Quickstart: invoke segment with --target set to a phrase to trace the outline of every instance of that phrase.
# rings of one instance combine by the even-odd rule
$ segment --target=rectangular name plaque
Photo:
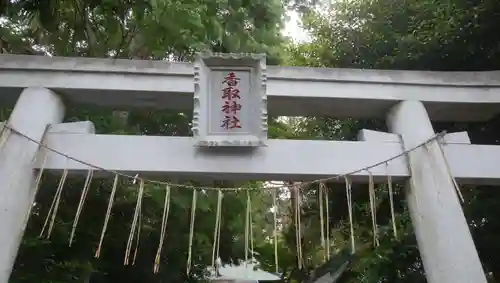
[[[265,146],[267,142],[267,130],[266,65],[266,59],[265,54],[235,54],[213,53],[199,53],[194,65],[194,86],[195,84],[193,123],[192,128],[195,146],[206,147],[252,147]]]

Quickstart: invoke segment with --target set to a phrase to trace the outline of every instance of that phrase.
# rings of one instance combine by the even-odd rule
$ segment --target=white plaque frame
[[[192,129],[195,146],[202,147],[252,147],[267,146],[267,140],[268,128],[267,119],[267,105],[266,84],[267,80],[266,67],[266,55],[245,53],[238,54],[232,53],[198,53],[194,65],[194,107]],[[252,129],[246,132],[231,133],[211,132],[210,128],[211,118],[211,82],[212,72],[221,70],[236,71],[240,70],[249,71],[250,75],[250,80],[249,84],[250,92],[246,100],[253,105],[249,119],[255,119]]]

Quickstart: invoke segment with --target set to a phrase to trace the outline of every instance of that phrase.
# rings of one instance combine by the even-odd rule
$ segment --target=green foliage
[[[268,63],[300,66],[459,71],[464,70],[492,70],[500,68],[500,35],[497,22],[500,5],[499,1],[365,0],[314,1],[306,0],[269,1],[231,0],[206,1],[202,0],[96,0],[86,1],[48,0],[1,1],[0,10],[4,19],[0,25],[0,50],[8,53],[145,59],[149,60],[190,61],[195,52],[208,49],[218,52],[263,52],[268,54]],[[147,185],[143,208],[140,248],[134,266],[124,267],[122,263],[138,186],[122,179],[100,259],[92,257],[98,241],[111,187],[111,180],[94,180],[77,229],[75,244],[68,248],[68,239],[84,179],[71,177],[65,189],[51,240],[37,238],[59,179],[47,174],[39,192],[12,277],[12,282],[193,282],[197,280],[185,276],[189,228],[190,190],[173,187],[171,211],[160,273],[154,276],[152,269],[158,241],[165,188]],[[400,239],[396,242],[392,236],[387,189],[382,186],[377,189],[377,214],[381,246],[373,248],[367,187],[353,186],[355,230],[357,250],[354,262],[341,282],[426,282],[401,188],[396,188],[396,221]],[[129,111],[126,123],[108,109],[74,108],[68,110],[67,121],[92,120],[99,133],[120,134],[188,136],[191,114],[144,109]],[[498,188],[464,188],[467,201],[464,208],[484,266],[492,283],[500,276],[500,247],[496,240],[500,232]],[[385,130],[383,121],[338,120],[333,117],[272,117],[269,123],[271,138],[291,139],[353,140],[358,130],[364,128]],[[221,257],[226,262],[242,257],[244,253],[243,233],[246,195],[228,192],[224,197],[222,226]],[[301,215],[306,271],[324,263],[321,244],[317,187],[304,188]],[[195,229],[194,254],[194,273],[200,274],[211,259],[216,200],[216,193],[200,193]],[[255,248],[265,270],[274,271],[274,245],[268,240],[272,238],[272,215],[269,210],[272,205],[268,191],[253,192],[255,228]],[[277,203],[283,226],[278,243],[280,270],[291,283],[308,276],[296,268],[292,199],[283,196]],[[337,254],[350,244],[345,190],[341,184],[328,184],[332,254]],[[300,11],[306,29],[310,32],[313,41],[303,44],[287,44],[280,34],[286,7]],[[467,130],[474,143],[499,144],[498,118],[486,124],[435,124],[436,130]],[[226,182],[213,182],[218,186],[233,186]],[[289,195],[288,190],[280,190],[280,194]]]
[[[45,53],[62,56],[77,56],[182,60],[190,60],[194,52],[209,49],[221,52],[247,52],[268,53],[271,63],[278,62],[283,41],[280,34],[284,9],[280,1],[228,1],[222,0],[214,1],[194,0],[186,1],[170,0],[132,1],[110,0],[76,1],[54,0],[47,1],[25,0],[10,4],[5,12],[10,18],[4,25],[3,35],[13,37],[12,33],[27,41],[26,48],[34,50],[41,49],[34,45],[39,45]],[[7,51],[15,53],[26,51],[13,46],[15,39],[6,38]]]
[[[500,3],[496,1],[442,1],[340,0],[332,3],[325,1],[314,9],[309,9],[303,13],[303,23],[313,40],[304,44],[292,44],[287,47],[286,64],[319,67],[397,69],[448,71],[496,70],[500,68],[500,57],[497,15],[500,10]],[[357,205],[355,209],[356,233],[359,242],[358,259],[350,269],[348,282],[426,282],[416,244],[400,188],[396,202],[398,207],[397,223],[403,233],[398,241],[391,240],[388,219],[379,222],[384,235],[378,248],[362,245],[371,242],[369,218],[366,208],[367,194],[366,188],[358,188],[363,194],[352,196]],[[497,189],[476,187],[462,190],[468,200],[464,207],[484,267],[490,281],[496,282],[500,268],[497,245],[493,239],[500,234],[500,227],[495,219],[498,212]],[[360,128],[384,129],[383,121],[358,121],[350,120],[340,121],[332,117],[299,118],[294,128],[301,136],[325,139],[352,139]],[[444,130],[453,131],[467,130],[474,143],[498,144],[498,118],[487,123],[473,124],[435,124],[436,131]],[[346,235],[346,227],[339,224],[346,216],[346,208],[335,203],[332,208],[331,226],[339,226],[340,233]],[[383,197],[377,208],[379,218],[388,216],[387,201]],[[340,188],[332,188],[330,199],[346,198],[337,192]],[[314,195],[310,202],[316,203]]]
[[[196,51],[209,50],[220,52],[247,52],[268,53],[268,64],[277,64],[281,59],[284,40],[280,34],[285,9],[279,0],[266,1],[142,0],[102,0],[82,1],[52,0],[46,1],[22,0],[9,2],[0,11],[4,18],[0,26],[1,52],[25,54],[49,54],[55,56],[82,56],[177,61],[190,61]],[[140,239],[137,257],[133,266],[123,266],[123,259],[137,196],[137,187],[128,180],[121,179],[99,260],[93,257],[100,235],[112,184],[111,179],[93,180],[76,232],[75,242],[68,248],[68,241],[79,200],[84,178],[71,177],[65,186],[51,239],[39,239],[38,237],[58,182],[58,177],[47,174],[37,197],[12,277],[12,282],[150,282],[195,282],[211,262],[216,200],[215,192],[199,193],[193,247],[193,276],[186,276],[186,265],[192,190],[172,187],[172,202],[159,274],[153,274],[153,264],[159,240],[165,188],[147,184],[143,202]],[[163,111],[116,109],[129,111],[125,120],[110,109],[82,108],[69,105],[66,121],[90,120],[94,122],[97,133],[120,134],[190,136],[191,113],[183,113]],[[244,256],[245,194],[227,193],[224,198],[222,223],[221,256],[224,262],[236,261]],[[251,196],[257,200],[253,205],[255,228],[269,225],[271,202],[265,192],[255,191]],[[266,247],[272,228],[264,231],[254,229],[255,248]],[[220,186],[234,186],[234,184],[217,182],[209,185]],[[270,128],[279,131],[283,126],[278,123]]]

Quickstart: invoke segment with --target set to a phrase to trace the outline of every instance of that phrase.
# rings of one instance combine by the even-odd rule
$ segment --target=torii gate
[[[265,66],[265,62],[251,56],[243,61],[234,56],[213,59],[206,57],[196,64],[149,61],[0,55],[0,101],[17,102],[8,122],[9,126],[39,142],[46,136],[43,142],[51,148],[110,170],[151,175],[239,180],[311,180],[344,173],[388,159],[434,136],[431,121],[485,121],[500,112],[500,72],[425,72],[308,68]],[[226,69],[251,72],[250,78],[267,86],[267,93],[255,100],[259,112],[248,115],[265,119],[266,101],[268,114],[286,116],[314,116],[323,115],[359,118],[386,118],[391,134],[362,130],[359,142],[286,140],[266,140],[264,121],[259,121],[251,131],[255,134],[245,146],[258,146],[252,150],[202,150],[194,146],[193,137],[130,136],[96,135],[91,122],[61,123],[64,115],[64,101],[116,107],[149,107],[188,110],[193,108],[193,92],[197,102],[207,106],[206,95],[198,87],[213,80],[220,66]],[[453,175],[460,184],[496,184],[500,179],[498,165],[500,146],[472,145],[466,132],[445,135],[443,144],[433,140],[426,148],[418,148],[410,153],[408,162],[404,156],[371,170],[378,183],[390,174],[395,181],[409,180],[407,195],[410,211],[427,277],[429,283],[486,282],[484,272],[451,180],[447,174],[446,162],[441,153],[443,149]],[[0,218],[3,224],[0,230],[0,283],[7,282],[26,226],[28,212],[34,199],[32,159],[36,157],[38,145],[12,133],[0,154],[0,178],[4,185],[0,187]],[[87,167],[56,154],[49,154],[44,168],[58,172],[66,168],[72,171],[87,171]],[[358,172],[353,177],[353,182],[367,182],[368,172]],[[211,117],[200,114],[194,124]],[[203,139],[198,131],[197,142],[203,146]],[[243,70],[237,61],[246,66]]]

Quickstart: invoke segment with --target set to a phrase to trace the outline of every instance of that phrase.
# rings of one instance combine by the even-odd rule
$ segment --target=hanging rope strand
[[[302,241],[301,237],[302,235],[301,231],[300,212],[301,214],[300,207],[300,187],[298,186],[294,186],[296,202],[295,200],[296,229],[297,245],[297,251],[298,269],[302,269],[303,260],[302,255]]]
[[[42,153],[43,159],[42,158],[42,163],[39,168],[37,176],[35,180],[35,188],[37,193],[41,180],[45,167],[47,161],[48,153],[43,147],[39,147],[41,148],[39,149]],[[35,160],[36,162],[36,159]]]
[[[387,179],[387,181],[389,196],[390,205],[391,217],[393,232],[395,239],[398,240],[398,235],[397,231],[395,215],[394,204],[393,195],[394,195],[393,191],[392,180],[391,174],[390,176],[388,168],[388,163],[386,163]]]
[[[120,176],[116,175],[115,176],[111,193],[109,199],[107,209],[103,226],[100,237],[99,243],[95,253],[95,258],[99,258],[102,245],[106,230],[107,230],[108,222],[110,217],[113,204],[116,192],[119,177]]]
[[[300,258],[299,249],[300,251],[299,239],[298,220],[297,205],[296,188],[294,187],[291,192],[293,195],[294,193],[295,202],[293,205],[294,217],[295,233],[295,238],[297,261],[297,266],[300,270],[301,269]]]
[[[355,251],[355,246],[354,229],[353,224],[354,226],[353,220],[352,201],[351,183],[348,177],[346,176],[345,175],[346,191],[348,208],[349,218],[350,231],[351,245],[351,252],[354,253]]]
[[[69,246],[71,247],[74,237],[77,225],[78,225],[79,218],[83,209],[84,204],[90,185],[92,181],[93,174],[93,170],[91,167],[88,171],[87,175],[81,195],[79,203],[75,217],[73,222],[71,234],[70,233]]]
[[[375,247],[379,246],[378,234],[378,230],[376,218],[376,203],[375,186],[373,177],[372,173],[368,170],[369,178],[369,192],[370,208],[372,221],[373,237],[373,242]]]
[[[41,165],[38,171],[38,172],[37,176],[35,180],[35,195],[36,195],[39,189],[41,182],[42,176],[44,172],[45,167],[48,155],[46,151],[44,151],[45,153],[43,156],[43,160]]]
[[[323,251],[324,260],[326,263],[327,257],[327,251],[325,235],[324,221],[324,217],[323,212],[324,214],[323,203],[323,198],[324,184],[322,183],[321,182],[318,188],[319,205],[320,223],[320,230],[321,244]]]
[[[324,189],[323,191],[325,195],[325,199],[326,215],[326,234],[327,260],[331,259],[330,258],[330,231],[329,212],[329,198],[328,189],[324,183],[323,182]]]
[[[253,227],[252,204],[251,200],[250,191],[246,191],[249,193],[249,202],[250,206],[249,213],[249,228],[250,246],[250,250],[252,264],[254,261],[254,244],[253,231]]]
[[[47,238],[50,238],[55,223],[55,219],[57,214],[60,202],[62,195],[62,193],[68,173],[68,169],[64,169],[63,175],[62,175],[58,189],[58,192],[56,200],[50,223],[48,230],[48,233]]]
[[[276,191],[279,189],[274,189],[276,190],[272,190],[273,206],[273,227],[274,247],[274,254],[275,266],[275,270],[277,274],[279,273],[278,256],[278,245],[277,226],[277,212],[278,208],[277,203],[277,196]]]
[[[136,205],[132,222],[126,248],[124,261],[124,265],[128,265],[129,263],[129,259],[135,232],[136,230],[137,223],[139,219],[140,207],[141,207],[142,197],[144,189],[144,182],[141,178],[139,188]]]
[[[12,132],[11,127],[8,125],[9,121],[5,121],[1,130],[0,131],[0,153],[1,153],[9,137]]]
[[[217,243],[216,241],[217,246],[216,253],[216,258],[218,262],[220,259],[220,242],[221,234],[222,216],[222,205],[223,195],[221,191],[221,212],[219,216],[219,222],[217,234]],[[222,263],[220,262],[219,262],[220,264]]]
[[[300,186],[297,192],[298,194],[298,216],[299,231],[300,249],[300,255],[301,265],[304,266],[303,252],[302,247],[302,234],[301,215],[301,188]]]
[[[170,210],[170,192],[171,194],[170,186],[166,185],[166,189],[164,207],[162,217],[162,221],[160,237],[159,245],[157,251],[155,258],[154,264],[154,268],[153,272],[158,274],[159,269],[161,254],[161,252],[163,245],[166,232],[167,225],[169,212]]]
[[[444,148],[442,142],[441,143],[442,138],[436,139],[439,146],[440,155],[441,155],[444,161],[446,172],[452,182],[457,194],[463,204],[465,200],[458,184],[455,178],[452,173],[448,160],[445,155],[444,152]],[[429,152],[432,152],[430,148],[429,147]]]
[[[192,247],[194,232],[195,218],[197,199],[197,190],[193,190],[191,213],[190,229],[189,238],[188,254],[187,265],[187,273],[189,276],[190,272],[192,263]]]
[[[55,220],[55,218],[59,204],[61,196],[62,191],[67,177],[68,172],[68,168],[65,168],[62,175],[51,205],[40,234],[39,237],[42,237],[48,223],[50,218],[49,230],[48,228],[47,238],[51,238],[50,237]]]
[[[218,258],[218,252],[217,252],[219,249],[218,245],[220,237],[220,227],[221,215],[222,197],[222,193],[223,192],[219,191],[217,197],[216,215],[214,233],[213,243],[212,260],[212,265],[215,269],[216,265],[215,267],[216,258]]]
[[[135,247],[134,254],[133,258],[132,265],[135,265],[136,260],[138,252],[140,240],[140,233],[142,225],[141,226],[142,220],[142,199],[141,197],[141,202],[139,208],[139,212],[137,230],[136,246]]]
[[[250,218],[249,220],[250,212],[249,214],[250,208],[250,196],[248,191],[246,191],[247,200],[246,203],[245,222],[245,233],[244,237],[245,243],[245,266],[248,262],[248,258],[249,242],[249,232],[250,234],[249,228],[249,224]]]
[[[33,156],[33,160],[31,162],[32,165],[35,166],[38,159],[39,154],[42,155],[42,163],[39,168],[37,176],[35,179],[35,186],[34,188],[35,192],[35,196],[37,195],[40,185],[41,181],[44,171],[47,160],[48,154],[48,150],[43,146],[45,146],[47,134],[50,127],[50,124],[46,126],[40,142],[40,146],[38,148],[37,152],[38,153]],[[28,214],[28,218],[31,213],[31,206]],[[0,144],[0,152],[2,146]]]
[[[33,197],[36,198],[40,185],[45,166],[47,159],[48,153],[43,146],[38,146],[37,152],[33,157],[31,161],[31,166],[35,167],[39,156],[42,155],[42,163],[38,171],[35,181]],[[26,226],[28,222],[31,215],[32,210],[36,203],[32,203],[34,204],[30,205],[26,213],[24,221],[24,226]],[[50,124],[46,126],[41,139],[40,144],[45,144],[48,130],[50,128]],[[0,154],[2,149],[2,145],[0,145]]]

